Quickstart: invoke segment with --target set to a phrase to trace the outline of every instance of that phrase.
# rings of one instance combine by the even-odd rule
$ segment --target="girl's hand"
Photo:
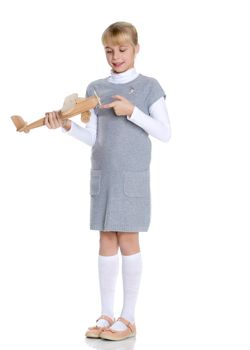
[[[116,115],[120,116],[123,115],[131,117],[132,114],[134,109],[134,105],[130,103],[127,99],[119,95],[116,95],[112,97],[116,100],[108,104],[102,104],[100,108],[108,109],[109,108],[113,108]]]
[[[61,120],[60,115],[60,111],[52,111],[54,112],[49,112],[45,113],[45,125],[50,129],[55,129],[61,127],[66,128],[64,129],[69,130],[71,127],[71,121],[67,119],[65,120]]]

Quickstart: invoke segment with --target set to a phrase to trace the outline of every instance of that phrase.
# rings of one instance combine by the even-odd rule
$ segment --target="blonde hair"
[[[131,23],[125,22],[115,22],[105,29],[105,30],[102,35],[102,42],[104,46],[111,42],[111,43],[115,45],[119,45],[125,42],[129,42],[133,47],[135,50],[135,47],[138,43],[138,34],[136,29]]]

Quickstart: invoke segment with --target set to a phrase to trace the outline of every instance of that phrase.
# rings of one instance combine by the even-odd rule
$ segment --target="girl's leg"
[[[118,241],[117,232],[113,231],[100,231],[99,251],[99,255],[104,256],[112,256],[118,253]]]
[[[122,256],[122,266],[123,288],[124,294],[123,303],[123,307],[122,311],[121,316],[129,321],[133,324],[135,321],[135,310],[136,302],[140,284],[142,269],[142,260],[140,251],[139,238],[139,232],[118,232],[118,241],[120,248]],[[126,326],[121,322],[117,320],[112,327],[112,329],[121,330],[126,329]]]
[[[117,233],[113,231],[100,231],[100,242],[98,262],[99,282],[101,298],[101,315],[106,315],[113,319],[114,317],[114,301],[115,289],[119,268],[118,243]],[[101,319],[97,322],[97,326],[104,327],[108,327],[108,323],[105,319]]]
[[[129,256],[140,252],[139,237],[139,233],[137,232],[117,232],[118,238],[118,243],[120,247],[121,253],[124,256]]]

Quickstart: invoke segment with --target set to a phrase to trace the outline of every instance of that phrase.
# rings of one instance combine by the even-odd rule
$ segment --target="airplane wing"
[[[61,109],[62,112],[64,112],[74,107],[76,103],[76,99],[78,98],[78,94],[76,93],[74,93],[68,96],[64,99],[63,107]]]

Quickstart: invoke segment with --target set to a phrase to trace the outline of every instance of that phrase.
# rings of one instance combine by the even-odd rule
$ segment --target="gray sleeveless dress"
[[[130,232],[148,231],[151,217],[150,167],[151,155],[151,141],[146,131],[123,116],[117,116],[112,109],[101,109],[97,106],[95,110],[97,117],[97,130],[96,141],[91,150],[90,191],[90,230]],[[149,112],[149,107],[162,96],[166,96],[164,91],[156,79],[139,74],[135,79],[127,83],[117,84],[109,82],[108,78],[96,80],[88,85],[86,96],[94,95],[94,88],[100,97],[103,104],[113,101],[112,95],[121,95],[127,99],[150,117]]]

